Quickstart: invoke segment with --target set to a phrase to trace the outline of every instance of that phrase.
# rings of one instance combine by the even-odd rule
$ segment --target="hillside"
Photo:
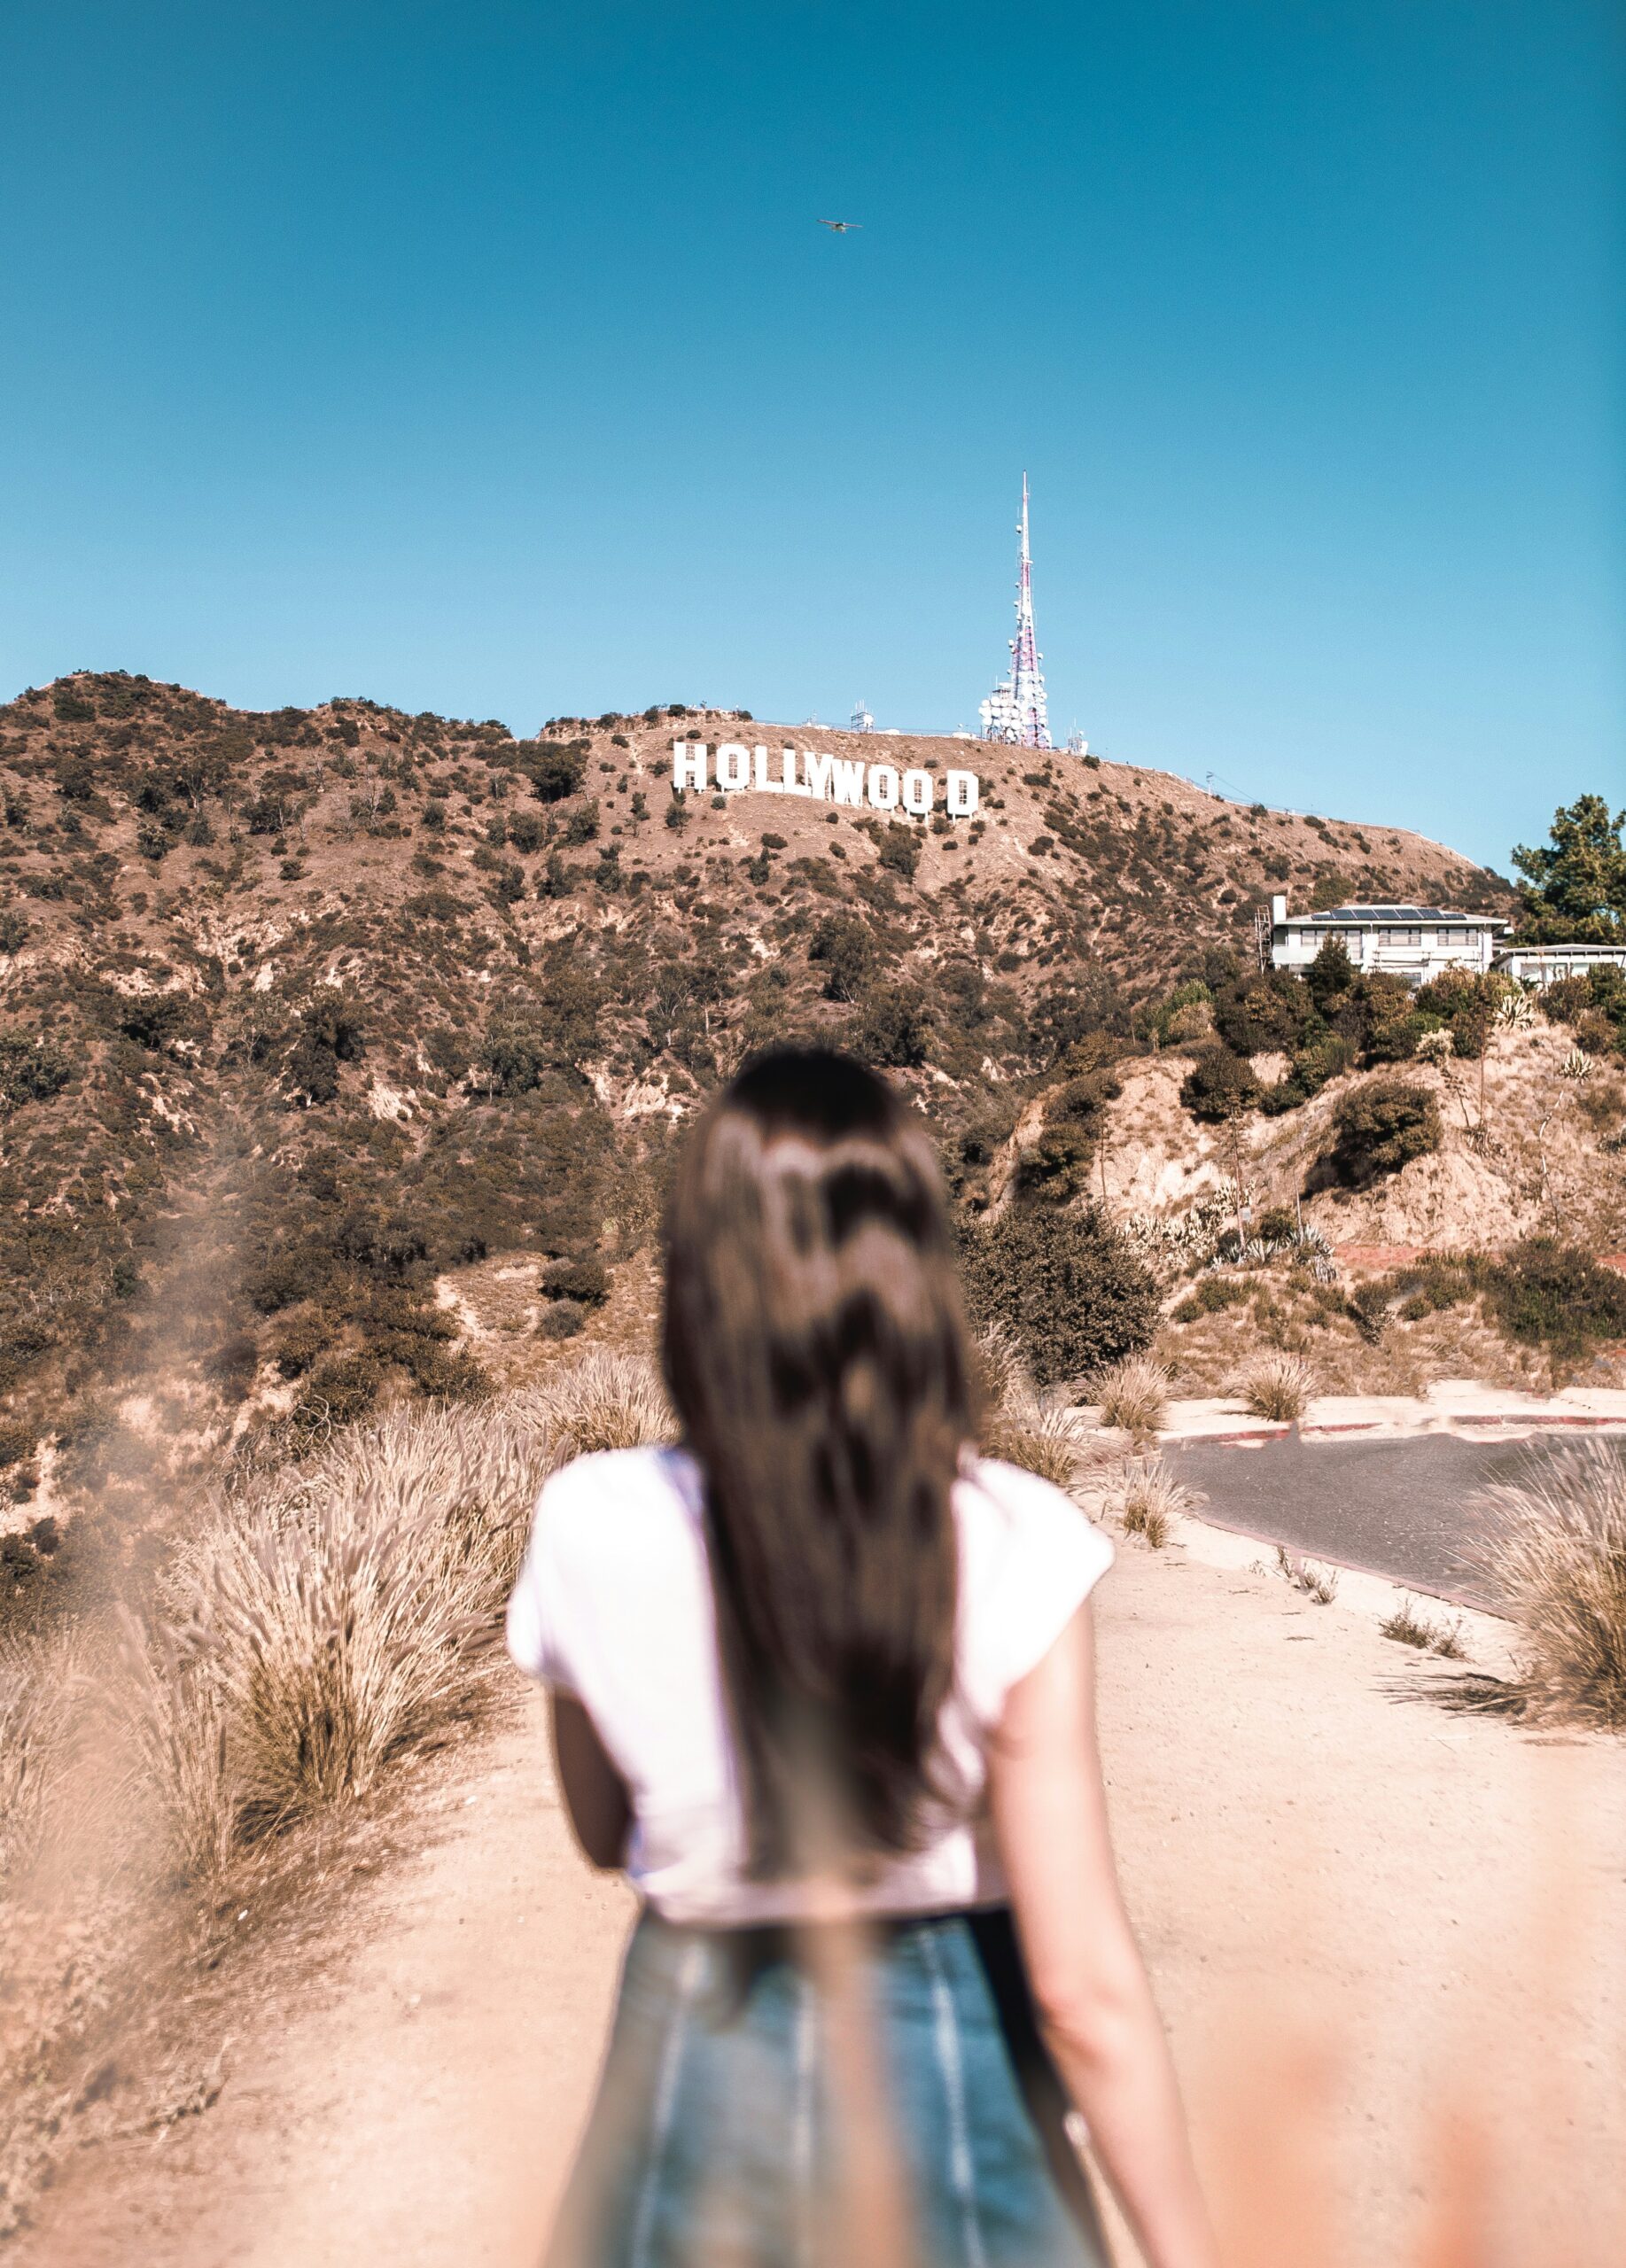
[[[1326,904],[1356,892],[1502,907],[1506,886],[1437,845],[1394,830],[1239,807],[1162,773],[945,740],[856,736],[681,710],[553,722],[538,739],[351,699],[266,715],[127,675],[77,675],[0,708],[0,1380],[13,1494],[28,1493],[46,1435],[46,1489],[89,1487],[137,1517],[254,1409],[313,1429],[354,1416],[382,1390],[459,1394],[482,1382],[460,1325],[459,1271],[517,1285],[515,1330],[566,1335],[653,1224],[668,1127],[753,1045],[819,1029],[896,1068],[930,1100],[957,1186],[976,1184],[1051,1067],[1092,1031],[1129,1033],[1132,1009],[1218,947],[1251,955],[1253,909],[1272,888]],[[755,794],[672,796],[672,742],[760,740],[983,777],[977,819],[917,821]]]

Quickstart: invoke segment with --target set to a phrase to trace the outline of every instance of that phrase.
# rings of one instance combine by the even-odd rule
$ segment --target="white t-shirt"
[[[634,1818],[626,1866],[630,1880],[655,1908],[673,1922],[720,1925],[799,1919],[805,1903],[797,1884],[745,1879],[743,1814],[718,1658],[698,1467],[682,1450],[646,1449],[586,1456],[554,1474],[541,1489],[525,1560],[507,1610],[508,1648],[525,1673],[580,1699],[628,1789]],[[1038,1477],[1001,1462],[969,1460],[952,1495],[961,1550],[955,1683],[940,1720],[942,1747],[961,1803],[926,1848],[888,1862],[856,1900],[867,1912],[922,1913],[1002,1902],[1007,1892],[986,1814],[986,1748],[1010,1688],[1044,1657],[1112,1559],[1112,1546],[1064,1494]]]

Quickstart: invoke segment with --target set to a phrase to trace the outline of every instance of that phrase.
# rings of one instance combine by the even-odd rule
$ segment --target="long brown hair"
[[[959,1552],[949,1497],[960,1454],[975,1426],[973,1376],[938,1177],[926,1133],[887,1083],[856,1061],[821,1049],[782,1049],[748,1064],[704,1117],[681,1161],[669,1212],[663,1355],[668,1387],[704,1479],[708,1541],[721,1661],[742,1775],[751,1874],[761,1879],[811,1864],[810,1818],[824,1845],[833,1827],[854,1860],[917,1848],[932,1794],[938,1715],[953,1679]]]

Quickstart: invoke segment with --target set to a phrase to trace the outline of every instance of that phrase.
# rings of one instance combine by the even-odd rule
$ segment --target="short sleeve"
[[[527,1550],[507,1609],[506,1638],[510,1655],[524,1674],[557,1690],[574,1690],[561,1641],[564,1604],[553,1543],[556,1474],[545,1483],[538,1497]]]
[[[1045,1658],[1116,1557],[1112,1543],[1069,1496],[1038,1475],[986,1458],[975,1467],[973,1481],[1002,1516],[998,1543],[984,1560],[982,1595],[972,1603],[970,1672],[980,1702],[991,1718],[997,1715],[1009,1689]]]

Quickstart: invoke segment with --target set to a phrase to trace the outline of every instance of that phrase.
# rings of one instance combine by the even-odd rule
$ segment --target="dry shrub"
[[[1063,1489],[1070,1489],[1093,1462],[1095,1445],[1090,1429],[1077,1411],[1064,1407],[1042,1405],[1036,1400],[1026,1408],[1008,1402],[984,1418],[982,1445],[985,1454],[1026,1469]]]
[[[1459,1618],[1452,1624],[1439,1620],[1424,1612],[1412,1596],[1404,1594],[1398,1604],[1380,1624],[1380,1634],[1396,1642],[1451,1659],[1464,1659],[1466,1652],[1461,1642],[1462,1623]]]
[[[1088,1386],[1089,1395],[1099,1405],[1101,1424],[1120,1427],[1138,1437],[1154,1435],[1166,1420],[1172,1379],[1169,1371],[1145,1355],[1133,1355],[1099,1372]]]
[[[1099,1452],[1093,1431],[1075,1409],[1046,1403],[1038,1394],[1025,1369],[1015,1335],[998,1323],[977,1336],[976,1348],[984,1402],[981,1443],[984,1453],[1028,1470],[1063,1489],[1071,1488]]]
[[[1341,1571],[1337,1567],[1324,1565],[1279,1544],[1276,1552],[1276,1569],[1294,1587],[1319,1604],[1326,1605],[1333,1602],[1338,1588]]]
[[[559,1458],[546,1432],[502,1406],[478,1410],[409,1409],[337,1437],[319,1456],[220,1498],[198,1534],[182,1547],[164,1583],[165,1620],[149,1643],[132,1632],[131,1720],[140,1765],[168,1826],[175,1863],[196,1876],[219,1872],[238,1841],[307,1810],[369,1791],[391,1759],[474,1705],[496,1658],[490,1642],[524,1547],[528,1518],[542,1480]]]
[[[1125,1534],[1140,1536],[1151,1549],[1162,1549],[1168,1541],[1171,1516],[1189,1512],[1203,1500],[1199,1493],[1172,1476],[1161,1456],[1155,1455],[1132,1462],[1127,1467],[1116,1509]]]
[[[1291,1422],[1302,1418],[1311,1397],[1312,1380],[1311,1371],[1302,1358],[1283,1352],[1263,1356],[1251,1367],[1243,1382],[1242,1397],[1249,1413],[1276,1422]]]
[[[558,1365],[541,1384],[510,1399],[503,1407],[553,1440],[559,1463],[585,1454],[666,1443],[677,1439],[676,1421],[653,1365],[645,1357],[595,1346],[573,1362]]]
[[[1519,1683],[1528,1706],[1543,1714],[1626,1728],[1626,1462],[1611,1443],[1601,1440],[1566,1447],[1526,1465],[1516,1479],[1491,1485],[1481,1499],[1490,1516],[1490,1533],[1474,1556],[1494,1585],[1518,1634]]]
[[[1015,1334],[1007,1324],[995,1321],[975,1336],[974,1352],[984,1407],[989,1414],[1000,1411],[1015,1398],[1032,1397],[1033,1390]]]
[[[0,1643],[0,1886],[25,1874],[37,1854],[51,1801],[67,1762],[73,1734],[74,1689],[82,1675],[81,1643],[71,1634],[58,1639],[11,1639]]]

